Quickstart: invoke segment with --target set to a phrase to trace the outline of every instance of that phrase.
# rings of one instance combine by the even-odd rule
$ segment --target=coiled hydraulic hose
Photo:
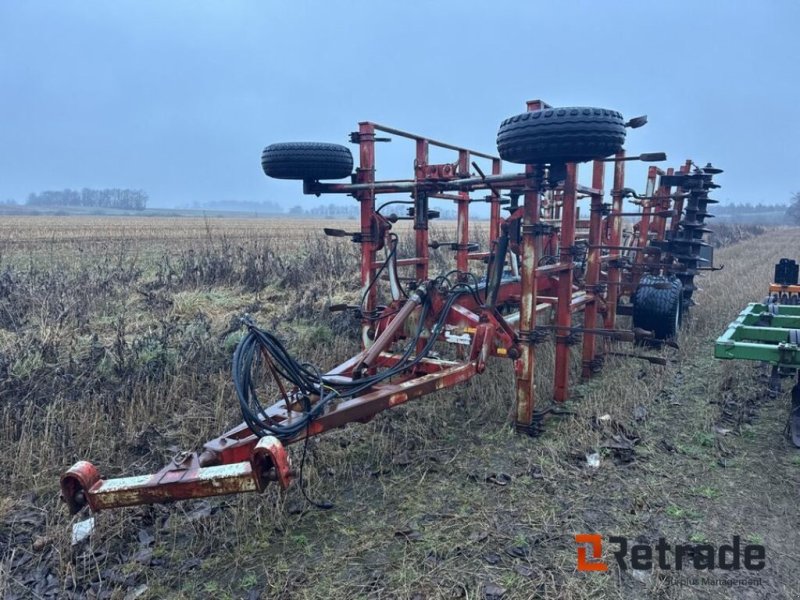
[[[355,397],[375,385],[398,375],[415,366],[427,356],[441,334],[452,306],[461,295],[468,293],[477,296],[475,289],[466,283],[458,282],[449,289],[447,299],[421,351],[414,356],[412,355],[423,333],[431,304],[427,294],[421,301],[421,311],[415,333],[406,345],[400,360],[390,367],[375,374],[350,381],[328,380],[317,367],[308,363],[297,361],[274,335],[260,328],[250,319],[243,320],[248,331],[237,346],[233,356],[232,376],[244,421],[255,435],[261,437],[272,435],[283,441],[289,440],[301,434],[313,420],[323,414],[327,405],[334,399]],[[281,422],[271,418],[259,400],[253,376],[254,370],[265,362],[279,376],[295,386],[295,394],[302,408],[302,415],[289,423]],[[444,276],[434,281],[447,281]],[[312,397],[320,398],[312,403]]]

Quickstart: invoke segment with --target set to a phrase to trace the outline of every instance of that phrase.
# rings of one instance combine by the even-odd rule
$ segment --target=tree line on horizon
[[[734,214],[757,213],[780,212],[786,211],[788,207],[786,203],[776,203],[768,204],[760,202],[755,204],[751,203],[723,203],[713,206],[712,211],[716,214]]]
[[[57,191],[49,190],[38,193],[30,193],[25,204],[34,207],[39,206],[107,208],[131,210],[144,210],[149,199],[148,194],[143,190],[111,188],[103,189],[96,189],[84,188],[80,191],[68,189]]]

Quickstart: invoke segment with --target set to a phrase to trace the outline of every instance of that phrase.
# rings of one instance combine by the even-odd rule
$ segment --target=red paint
[[[361,287],[369,288],[384,261],[377,255],[388,239],[392,224],[375,210],[378,195],[400,194],[415,201],[413,256],[397,257],[399,276],[415,280],[411,288],[423,287],[430,303],[427,326],[432,328],[447,300],[430,279],[431,259],[427,208],[430,197],[453,202],[459,219],[451,239],[437,240],[451,267],[466,272],[472,263],[490,259],[502,233],[521,225],[521,239],[509,239],[509,249],[518,255],[520,278],[501,283],[495,307],[484,307],[470,295],[461,296],[445,318],[454,335],[470,345],[460,346],[459,360],[426,359],[392,380],[377,384],[358,397],[339,400],[309,426],[307,436],[315,436],[353,422],[366,422],[384,410],[461,383],[483,371],[490,356],[513,359],[516,384],[514,418],[517,428],[528,432],[535,416],[534,345],[544,333],[555,336],[554,401],[563,402],[569,396],[570,337],[574,314],[583,311],[582,374],[588,378],[598,363],[596,338],[615,328],[617,300],[631,293],[642,272],[661,270],[660,258],[631,250],[636,263],[630,268],[617,261],[625,247],[621,246],[625,153],[619,153],[613,163],[610,216],[604,219],[604,186],[606,161],[593,161],[591,189],[577,184],[577,165],[568,163],[566,181],[559,190],[543,191],[540,179],[543,168],[527,164],[522,171],[503,175],[500,158],[370,122],[361,122],[357,134],[359,165],[353,183],[305,182],[304,191],[310,194],[336,193],[353,195],[360,204]],[[285,446],[304,439],[306,432],[283,442],[271,437],[259,440],[242,424],[205,444],[201,454],[185,453],[153,476],[104,481],[91,463],[80,461],[61,477],[62,495],[74,512],[86,504],[95,509],[263,489],[270,480],[286,488],[293,477]],[[362,371],[375,372],[395,364],[413,318],[419,314],[418,302],[394,300],[375,321],[365,317],[362,322],[367,348],[327,373],[329,377],[357,378]],[[652,239],[663,240],[667,230],[676,232],[683,201],[672,197],[668,187],[656,187],[659,169],[649,168],[646,196],[639,224],[638,246],[641,250]],[[375,148],[377,131],[413,141],[413,179],[376,181]],[[471,202],[489,202],[489,247],[469,250],[474,219],[470,218]],[[578,238],[589,240],[585,283],[575,282],[573,249]],[[269,416],[278,422],[293,418],[292,407],[282,398],[266,409]],[[504,219],[501,212],[502,194],[510,192],[522,199],[522,205]],[[376,281],[365,298],[365,315],[376,309],[379,288],[386,289],[386,282]],[[451,162],[429,164],[430,146],[451,152]],[[579,220],[579,195],[589,198],[588,219]],[[488,175],[472,171],[472,160],[489,161]],[[497,308],[512,312],[518,306],[518,322],[502,316]],[[529,111],[550,107],[539,99],[528,102]],[[537,327],[537,319],[553,316],[555,326]],[[554,256],[557,264],[537,265],[543,256]],[[673,209],[670,225],[661,212]],[[602,316],[605,329],[598,329],[598,318]],[[548,231],[540,227],[548,223],[555,227]],[[688,172],[690,160],[679,170]]]

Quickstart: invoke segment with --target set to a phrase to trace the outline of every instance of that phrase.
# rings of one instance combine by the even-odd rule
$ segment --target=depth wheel
[[[675,277],[656,276],[648,274],[642,277],[632,298],[633,310],[633,326],[654,332],[655,339],[662,340],[675,340],[678,336],[682,320],[682,283]]]

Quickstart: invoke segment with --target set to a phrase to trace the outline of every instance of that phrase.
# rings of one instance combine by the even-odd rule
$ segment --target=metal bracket
[[[542,434],[543,430],[543,424],[541,419],[534,419],[533,423],[526,425],[527,424],[517,423],[515,425],[515,429],[517,433],[528,435],[530,437],[537,437]]]
[[[587,293],[591,293],[597,295],[602,295],[606,293],[608,288],[606,284],[602,283],[591,285],[585,285],[585,289]]]
[[[278,439],[272,436],[267,436],[259,439],[252,452],[250,459],[253,476],[257,483],[259,490],[263,490],[270,481],[277,481],[282,489],[287,489],[292,482],[292,471],[287,451]]]
[[[612,268],[623,269],[631,266],[632,264],[629,258],[625,257],[619,257],[608,261],[608,266]]]
[[[594,358],[590,360],[585,362],[585,365],[589,367],[592,373],[596,373],[600,371],[604,365],[605,360],[603,355],[599,355]]]
[[[755,325],[758,327],[770,327],[772,322],[773,317],[773,313],[769,312],[762,312],[759,316],[757,321]]]
[[[541,329],[535,329],[531,330],[518,330],[518,337],[521,343],[531,345],[536,345],[549,339],[550,335],[549,331]]]
[[[449,249],[454,251],[465,250],[469,252],[476,252],[480,249],[480,245],[476,242],[461,244],[458,242],[441,242],[434,240],[427,245],[434,250],[443,247],[448,247]]]
[[[591,213],[598,213],[602,216],[608,216],[612,211],[612,207],[610,203],[604,203],[597,205],[593,205],[589,208]]]
[[[567,247],[560,249],[575,258],[582,258],[587,254],[588,250],[588,246],[585,244],[575,244],[575,245]]]
[[[357,131],[349,133],[349,139],[350,143],[356,144],[360,144],[362,140],[366,136]],[[391,138],[387,137],[374,137],[374,134],[366,134],[373,136],[373,142],[392,142]]]
[[[523,235],[527,234],[531,234],[535,236],[550,236],[558,229],[554,226],[546,223],[533,223],[535,224],[525,225],[523,224],[521,228]]]

